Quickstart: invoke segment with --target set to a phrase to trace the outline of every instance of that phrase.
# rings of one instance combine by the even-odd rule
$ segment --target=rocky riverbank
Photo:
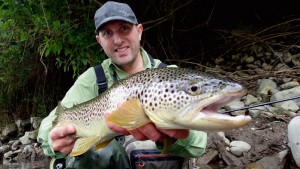
[[[237,111],[230,113],[233,115],[245,114],[250,115],[253,119],[249,125],[238,129],[221,132],[213,132],[209,133],[208,146],[204,155],[197,159],[191,161],[195,168],[199,167],[208,169],[217,168],[228,168],[266,169],[270,168],[275,169],[292,169],[300,167],[300,150],[299,146],[300,138],[299,128],[300,120],[300,99],[254,108],[247,110]],[[249,89],[249,93],[240,100],[237,100],[225,106],[222,111],[234,109],[265,102],[270,101],[278,100],[291,97],[300,96],[300,54],[294,54],[282,51],[275,51],[273,54],[258,47],[254,49],[250,49],[238,54],[216,59],[215,64],[219,65],[212,68],[206,68],[205,72],[214,73],[225,78],[233,79],[243,84]],[[17,161],[29,161],[48,160],[49,158],[44,156],[39,144],[36,142],[37,130],[42,118],[33,117],[29,120],[18,120],[14,123],[7,126],[1,130],[0,145],[0,163],[13,163]],[[197,64],[196,69],[203,69],[203,66]]]
[[[35,166],[36,164],[43,165],[47,165],[46,161],[49,161],[49,158],[45,156],[40,146],[36,140],[38,132],[38,128],[43,118],[35,117],[30,118],[32,119],[26,120],[18,120],[14,123],[8,125],[1,130],[0,145],[0,163],[5,165],[10,166],[16,163],[31,163],[31,166]]]
[[[244,111],[231,112],[232,115],[247,114],[251,116],[253,120],[250,124],[244,127],[234,130],[216,133],[209,133],[208,147],[206,153],[200,158],[195,160],[195,164],[204,168],[213,168],[208,164],[217,164],[219,168],[230,168],[265,169],[269,168],[276,169],[292,169],[300,167],[300,144],[300,132],[299,128],[300,120],[299,115],[300,99],[297,99],[255,108]],[[225,78],[233,79],[245,85],[249,89],[249,93],[240,100],[235,101],[224,107],[225,110],[235,109],[246,106],[293,97],[300,96],[300,53],[293,49],[287,50],[280,49],[271,51],[259,46],[247,47],[237,54],[219,57],[215,61],[216,66],[212,68],[206,68],[205,71],[221,75]]]
[[[209,133],[208,146],[206,152],[201,158],[195,159],[194,166],[209,168],[225,168],[229,166],[240,168],[267,168],[272,165],[274,169],[290,169],[297,168],[296,162],[294,158],[296,152],[300,153],[299,146],[299,126],[291,126],[288,130],[288,125],[292,119],[297,120],[296,124],[300,124],[299,112],[300,100],[293,100],[278,104],[255,108],[248,110],[234,112],[234,115],[241,114],[249,114],[253,119],[251,123],[244,127],[230,131]],[[44,156],[39,144],[36,141],[37,131],[41,118],[33,118],[30,120],[19,120],[15,123],[9,125],[2,130],[0,149],[0,157],[4,164],[25,161],[29,161],[32,163],[42,160],[49,160],[49,158]],[[257,93],[263,93],[267,90],[279,90],[271,96],[272,100],[279,98],[285,98],[292,97],[296,95],[300,95],[300,84],[292,79],[279,86],[271,79],[260,80],[260,83]],[[248,94],[240,100],[237,100],[230,104],[224,107],[224,109],[233,109],[262,102],[262,98]],[[21,131],[25,131],[21,138],[17,134]],[[292,142],[297,143],[291,146]],[[289,133],[294,133],[288,136]]]

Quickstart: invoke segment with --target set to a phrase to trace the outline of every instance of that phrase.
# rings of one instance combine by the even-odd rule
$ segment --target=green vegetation
[[[72,73],[73,80],[88,67],[100,63],[105,57],[99,45],[95,42],[94,23],[93,18],[95,10],[98,8],[99,4],[94,4],[90,1],[64,1],[54,0],[50,1],[38,0],[0,0],[0,89],[0,110],[9,110],[7,111],[0,111],[3,118],[3,112],[11,112],[7,114],[11,119],[22,118],[27,118],[32,115],[39,116],[44,116],[57,104],[57,100],[62,98],[61,86],[64,85],[65,72]],[[1,120],[7,121],[7,118]]]

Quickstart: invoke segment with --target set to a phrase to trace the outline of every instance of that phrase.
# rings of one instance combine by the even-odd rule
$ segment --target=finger
[[[107,122],[107,126],[112,130],[123,135],[130,135],[130,133],[125,129],[119,126],[118,126],[111,122]]]
[[[177,139],[183,139],[187,138],[189,134],[189,130],[183,129],[171,129],[173,130],[160,129],[158,128],[159,131],[170,137]]]
[[[149,123],[147,124],[142,126],[137,129],[147,138],[155,142],[163,138],[164,136],[164,134],[159,131],[153,123]]]
[[[149,139],[140,131],[138,130],[140,129],[132,129],[134,130],[130,130],[129,133],[137,140],[142,140],[140,141],[147,140]]]
[[[69,135],[74,134],[76,131],[75,127],[72,125],[68,125],[66,126],[62,126],[53,128],[50,132],[50,138],[53,140],[57,139],[62,138]]]
[[[60,153],[65,154],[70,154],[74,146],[75,145],[71,145],[63,147],[60,151]]]
[[[60,152],[66,147],[71,146],[73,149],[74,144],[76,140],[76,138],[72,138],[68,136],[60,139],[53,140],[52,144],[53,148],[54,151],[58,151]]]

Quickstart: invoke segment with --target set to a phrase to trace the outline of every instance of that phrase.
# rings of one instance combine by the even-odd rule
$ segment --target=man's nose
[[[123,41],[121,36],[117,33],[115,33],[113,37],[114,44],[117,44],[118,45],[122,43],[122,41]]]

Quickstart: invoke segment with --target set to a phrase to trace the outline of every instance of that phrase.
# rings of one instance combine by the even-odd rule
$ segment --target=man
[[[98,9],[95,15],[96,39],[103,49],[105,53],[109,58],[103,61],[102,65],[107,81],[109,87],[118,80],[146,69],[157,67],[162,62],[156,59],[152,60],[155,63],[151,65],[151,59],[147,52],[140,46],[140,42],[143,30],[143,26],[137,22],[136,16],[132,10],[127,4],[108,1]],[[147,124],[134,130],[128,131],[111,123],[107,123],[109,128],[124,135],[131,135],[138,140],[148,140],[143,148],[149,144],[149,139],[158,144],[165,138],[172,138],[173,144],[167,149],[167,153],[184,157],[199,157],[205,150],[207,137],[206,133],[198,131],[180,130],[167,130],[156,128],[153,123]],[[42,145],[45,154],[51,156],[55,159],[65,159],[72,149],[76,140],[77,139],[68,137],[76,132],[74,126],[70,125],[52,128],[52,122],[55,118],[55,109],[42,121],[39,131],[38,140]],[[67,168],[130,168],[130,163],[127,155],[123,147],[114,139],[107,147],[96,151],[91,150],[81,156],[74,158],[67,158]],[[65,107],[70,107],[75,103],[82,103],[98,96],[98,88],[95,70],[92,66],[79,77],[63,98],[62,103]]]

